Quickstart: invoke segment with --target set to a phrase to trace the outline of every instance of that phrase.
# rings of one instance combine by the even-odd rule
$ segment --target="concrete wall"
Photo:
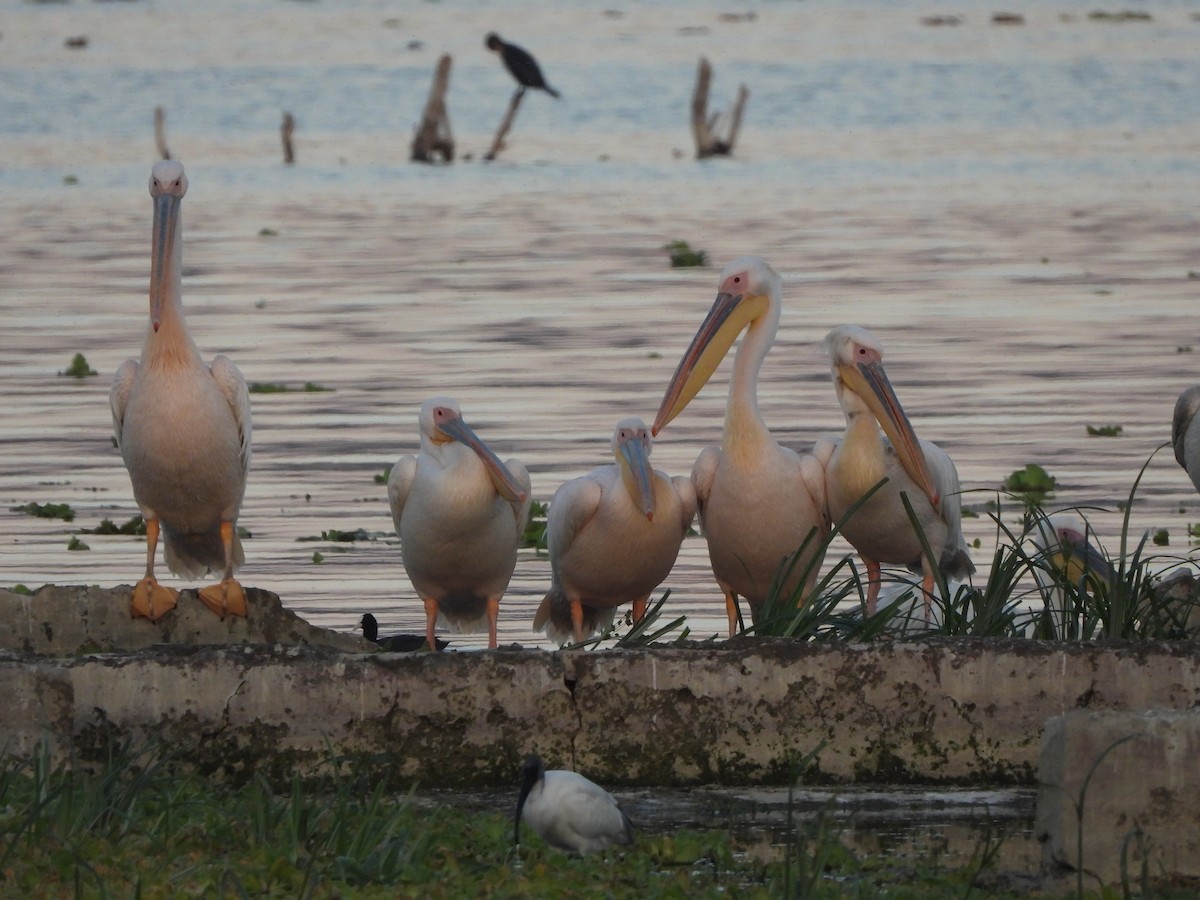
[[[1117,711],[1076,711],[1049,720],[1044,731],[1038,798],[1037,830],[1042,846],[1044,872],[1072,881],[1075,870],[1083,868],[1085,888],[1119,884],[1124,876],[1135,886],[1140,885],[1143,868],[1152,880],[1165,874],[1200,879],[1200,710],[1135,712]]]
[[[43,738],[59,753],[86,759],[102,752],[107,735],[164,739],[204,771],[238,773],[253,769],[278,778],[314,769],[332,752],[378,758],[381,778],[402,785],[509,785],[522,757],[535,749],[552,765],[577,768],[606,784],[786,783],[804,756],[824,744],[805,776],[815,782],[1035,783],[1044,722],[1072,710],[1188,709],[1200,705],[1200,645],[1195,642],[1058,645],[1028,641],[949,640],[865,645],[819,645],[748,639],[684,648],[592,652],[499,651],[483,653],[391,654],[320,646],[319,636],[262,644],[260,632],[282,625],[222,622],[221,629],[248,629],[241,644],[212,645],[182,629],[173,641],[130,651],[59,655],[31,652],[26,644],[37,625],[7,629],[17,645],[0,645],[0,745],[9,755],[26,755]],[[120,607],[118,592],[93,599]]]

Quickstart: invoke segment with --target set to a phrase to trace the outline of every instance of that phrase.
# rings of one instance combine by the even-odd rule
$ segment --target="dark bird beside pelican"
[[[746,596],[755,622],[784,561],[809,542],[780,589],[786,597],[802,590],[800,600],[811,591],[823,558],[823,539],[826,533],[823,469],[815,457],[780,446],[764,423],[757,403],[757,381],[762,364],[774,341],[782,309],[782,281],[760,256],[735,259],[721,273],[717,297],[669,383],[652,430],[655,436],[687,406],[712,375],[739,335],[745,332],[735,357],[720,447],[705,448],[690,473],[713,572],[725,597],[730,635],[735,633],[739,616],[737,596]]]
[[[688,478],[669,476],[650,467],[651,437],[642,419],[627,418],[617,424],[611,443],[616,462],[564,483],[555,493],[547,512],[547,539],[552,571],[552,585],[537,611],[533,625],[535,631],[545,629],[554,640],[574,639],[577,643],[611,623],[615,607],[632,602],[634,623],[641,621],[651,592],[668,577],[696,510],[695,492]]]
[[[521,90],[528,88],[539,89],[556,98],[560,97],[560,93],[548,85],[537,62],[532,55],[519,46],[506,42],[493,32],[486,36],[485,45],[488,49],[499,53],[506,68],[519,84]]]
[[[846,324],[830,331],[824,342],[830,358],[836,393],[846,419],[846,430],[836,446],[823,441],[816,454],[826,461],[826,494],[831,521],[842,524],[842,533],[860,555],[868,574],[867,615],[874,614],[881,583],[881,563],[906,565],[913,571],[922,572],[926,623],[930,620],[932,592],[937,569],[947,577],[962,579],[975,572],[961,528],[960,482],[953,461],[938,445],[918,439],[893,390],[883,366],[882,346],[867,329]],[[917,522],[937,559],[925,558],[920,540],[901,497],[907,496]],[[847,512],[860,503],[847,520]]]
[[[246,382],[237,367],[222,354],[206,366],[187,329],[181,298],[182,227],[181,202],[189,185],[181,163],[165,160],[153,166],[149,186],[154,205],[149,306],[150,325],[139,361],[127,360],[116,371],[110,397],[115,436],[147,529],[147,562],[145,576],[132,590],[132,615],[158,619],[176,605],[178,593],[158,583],[155,574],[156,547],[161,534],[167,568],[181,576],[200,577],[215,569],[223,573],[219,584],[200,589],[199,598],[218,615],[246,615],[245,591],[232,575],[245,559],[235,525],[245,490],[251,454],[251,410]]]
[[[415,634],[397,634],[380,637],[378,631],[378,622],[375,616],[369,612],[361,617],[360,626],[364,638],[376,644],[386,652],[411,652],[418,651],[428,646],[425,635]],[[448,641],[437,639],[436,650],[444,650],[448,645]]]
[[[496,648],[499,604],[515,569],[518,547],[529,514],[531,482],[526,467],[514,459],[503,463],[463,420],[459,406],[454,400],[438,397],[423,402],[419,415],[421,453],[403,457],[391,469],[388,485],[389,502],[405,569],[426,610],[426,640],[431,649],[437,649],[435,626],[439,618],[462,631],[488,630],[490,648]]]
[[[516,809],[514,828],[514,843],[520,846],[520,826],[523,814],[527,823],[542,839],[555,848],[579,855],[603,850],[611,846],[632,844],[634,835],[632,824],[610,793],[584,776],[565,770],[546,770],[540,757],[531,754],[522,765],[522,783]]]

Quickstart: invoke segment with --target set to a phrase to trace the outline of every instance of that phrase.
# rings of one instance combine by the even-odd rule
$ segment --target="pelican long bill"
[[[654,437],[686,407],[712,375],[740,333],[755,319],[763,314],[769,301],[767,295],[720,292],[680,362],[666,392],[652,428]]]
[[[153,329],[156,333],[160,326],[164,307],[173,282],[173,266],[177,264],[175,248],[177,241],[177,229],[181,208],[180,197],[170,193],[163,193],[153,197],[153,212],[150,297],[150,315]]]
[[[481,459],[490,478],[501,496],[509,502],[525,502],[526,492],[508,468],[487,445],[461,418],[454,418],[439,423],[439,428],[452,438],[473,450]]]
[[[618,444],[618,463],[630,494],[637,502],[639,507],[648,520],[653,520],[655,510],[654,475],[650,462],[646,444],[636,432],[622,434]]]
[[[890,440],[904,469],[918,486],[924,491],[935,509],[939,508],[940,498],[929,471],[926,459],[912,425],[894,392],[882,363],[872,361],[852,365],[838,364],[838,372],[844,383],[860,397],[869,408]]]

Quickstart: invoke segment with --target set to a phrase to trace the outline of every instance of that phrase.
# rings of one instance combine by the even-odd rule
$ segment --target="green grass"
[[[211,780],[188,769],[186,749],[137,747],[126,742],[111,744],[104,758],[85,765],[54,764],[43,745],[28,758],[0,766],[0,895],[30,897],[307,897],[311,898],[606,897],[682,898],[871,897],[963,897],[970,893],[972,879],[989,863],[984,851],[960,871],[884,855],[861,858],[844,845],[833,817],[789,818],[789,830],[772,861],[760,862],[728,831],[674,829],[662,834],[639,833],[634,846],[577,860],[550,849],[526,827],[520,848],[513,847],[510,815],[469,810],[382,789],[373,763],[329,757],[324,776],[272,785],[256,774],[239,783]]]
[[[540,552],[547,550],[547,541],[546,532],[548,503],[534,500],[531,501],[529,518],[526,524],[519,547],[526,548],[533,548]]]

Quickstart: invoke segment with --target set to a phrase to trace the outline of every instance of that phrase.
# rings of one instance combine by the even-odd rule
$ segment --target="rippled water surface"
[[[886,345],[889,373],[919,433],[950,451],[977,512],[1011,471],[1036,461],[1058,478],[1057,504],[1098,506],[1091,523],[1115,553],[1124,501],[1141,466],[1169,436],[1174,397],[1196,379],[1200,157],[1200,24],[1186,4],[1147,4],[1149,23],[1091,20],[1092,4],[1029,4],[1023,25],[993,25],[991,6],[958,3],[960,25],[929,27],[914,11],[873,3],[564,4],[523,17],[492,3],[0,3],[0,378],[5,394],[0,482],[0,583],[129,583],[141,576],[144,544],[133,538],[85,536],[90,552],[67,552],[72,533],[136,514],[128,479],[113,444],[106,391],[116,366],[140,352],[146,313],[153,106],[166,107],[169,147],[188,165],[183,297],[193,335],[205,354],[229,353],[250,382],[317,383],[330,391],[254,395],[254,461],[241,522],[251,533],[243,577],[318,624],[348,630],[370,609],[386,631],[420,631],[424,614],[403,573],[382,486],[373,477],[417,445],[416,412],[423,398],[448,393],[497,452],[528,464],[537,500],[548,500],[559,483],[607,462],[609,436],[618,417],[652,418],[676,362],[714,297],[718,268],[737,254],[762,253],[784,277],[786,306],[779,337],[761,375],[760,406],[779,439],[802,450],[843,424],[819,342],[831,326],[850,320],[871,327]],[[693,162],[686,112],[698,56],[713,60],[717,107],[744,81],[752,93],[734,159]],[[479,164],[512,86],[481,40],[491,27],[534,51],[564,100],[529,95],[499,162]],[[1167,448],[1150,461],[1132,514],[1133,530],[1167,528],[1171,553],[1184,555],[1197,495]],[[405,158],[438,53],[454,54],[449,110],[463,160],[445,169],[410,165]],[[657,466],[684,474],[702,447],[719,440],[729,363],[655,445]],[[672,578],[669,612],[685,614],[695,637],[721,632],[725,618],[701,538],[687,539]],[[501,610],[501,640],[548,646],[529,631],[533,611],[550,581],[547,558],[525,551]],[[708,252],[712,268],[672,271],[660,246],[680,238]],[[996,528],[985,515],[965,521],[977,563],[991,558]],[[284,108],[297,116],[297,166],[281,165],[277,129]],[[30,502],[68,502],[78,513],[71,524],[9,511]],[[57,375],[77,351],[101,374],[81,381]],[[373,539],[343,544],[319,539],[329,529],[368,531]],[[1088,437],[1087,426],[1122,425],[1117,438]],[[83,34],[89,46],[68,50],[63,40]]]

